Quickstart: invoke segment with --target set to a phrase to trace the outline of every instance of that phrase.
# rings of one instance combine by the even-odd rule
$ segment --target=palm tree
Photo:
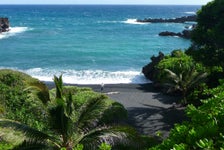
[[[194,68],[196,67],[192,67],[185,70],[181,70],[183,71],[176,73],[173,71],[169,69],[164,69],[164,70],[167,74],[165,77],[165,83],[164,85],[169,87],[167,92],[169,93],[170,92],[177,91],[177,90],[182,92],[183,98],[183,103],[186,104],[187,102],[186,98],[186,94],[193,88],[197,85],[203,80],[207,77],[207,73],[203,72],[199,72]]]
[[[29,127],[25,125],[15,121],[3,119],[0,119],[0,127],[8,128],[12,128],[23,133],[25,137],[22,143],[14,148],[15,149],[27,148],[28,149],[57,149],[66,148],[66,150],[70,150],[79,144],[83,144],[84,149],[96,149],[100,143],[107,143],[111,145],[116,145],[117,143],[121,143],[125,144],[129,143],[131,139],[136,138],[136,134],[135,130],[127,126],[107,125],[100,123],[102,117],[104,112],[109,109],[108,106],[103,98],[104,96],[97,97],[86,102],[81,107],[77,108],[72,98],[72,92],[65,95],[63,93],[63,88],[62,75],[58,79],[55,75],[54,80],[56,88],[56,95],[55,100],[51,102],[49,110],[50,125],[51,132],[46,133]]]

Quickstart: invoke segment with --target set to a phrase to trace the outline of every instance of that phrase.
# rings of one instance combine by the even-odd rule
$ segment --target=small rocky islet
[[[10,25],[9,20],[10,19],[6,18],[0,17],[0,33],[4,32],[8,32],[9,30]]]

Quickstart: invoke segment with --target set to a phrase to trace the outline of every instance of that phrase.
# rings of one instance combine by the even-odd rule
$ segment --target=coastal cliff
[[[0,16],[0,33],[9,31],[10,24],[9,23],[9,19],[7,18],[1,18]]]

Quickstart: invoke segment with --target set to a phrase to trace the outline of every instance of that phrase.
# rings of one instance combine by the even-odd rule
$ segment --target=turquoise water
[[[0,5],[0,16],[10,18],[11,29],[9,33],[0,34],[0,68],[9,68],[19,70],[29,74],[32,76],[45,81],[52,81],[53,75],[58,75],[63,74],[64,82],[68,83],[85,84],[116,83],[143,83],[148,82],[141,73],[142,67],[148,63],[152,55],[157,55],[159,51],[163,51],[164,53],[168,53],[174,49],[184,49],[190,46],[191,41],[176,37],[161,37],[157,34],[162,31],[169,31],[180,32],[190,24],[159,23],[155,24],[147,23],[137,23],[135,19],[154,18],[174,18],[194,14],[201,6],[147,6],[103,5],[10,5]]]

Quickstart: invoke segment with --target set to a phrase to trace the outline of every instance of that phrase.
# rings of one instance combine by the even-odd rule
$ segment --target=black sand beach
[[[184,114],[184,110],[173,107],[173,105],[178,99],[177,97],[173,97],[162,94],[157,91],[153,88],[152,84],[105,84],[102,93],[106,94],[112,99],[119,102],[124,105],[124,106],[128,111],[128,124],[133,126],[142,134],[152,136],[159,132],[161,133],[163,137],[167,137],[171,128],[173,127],[175,123],[178,123],[182,121],[186,118]],[[101,92],[101,85],[74,85],[81,87],[88,87],[92,88],[95,92]],[[55,85],[48,83],[46,84],[51,88]]]

